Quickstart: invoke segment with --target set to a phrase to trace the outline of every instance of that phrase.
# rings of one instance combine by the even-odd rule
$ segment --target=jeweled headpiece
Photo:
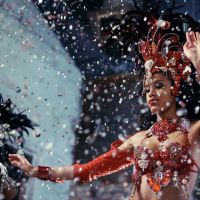
[[[179,41],[179,36],[174,33],[166,33],[163,35],[156,33],[161,23],[165,21],[160,22],[159,19],[150,29],[146,41],[141,41],[139,44],[139,49],[142,56],[145,62],[144,66],[145,70],[144,83],[147,78],[151,78],[153,74],[161,72],[167,75],[173,82],[173,89],[172,91],[174,95],[178,95],[180,91],[180,84],[182,80],[188,80],[189,76],[192,72],[191,67],[191,62],[184,56],[183,49],[183,45]],[[171,27],[169,23],[166,28]],[[166,24],[169,22],[165,22]]]

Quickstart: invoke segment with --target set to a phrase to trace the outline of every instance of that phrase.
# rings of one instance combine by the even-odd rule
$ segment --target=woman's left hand
[[[191,31],[193,32],[187,32],[186,35],[186,41],[183,47],[184,53],[187,58],[191,61],[198,72],[200,73],[200,34],[199,32],[195,32]]]
[[[18,167],[19,168],[23,171],[29,176],[36,176],[36,173],[33,166],[29,163],[27,159],[21,155],[17,154],[9,154],[9,155],[8,159],[10,163],[14,166]]]

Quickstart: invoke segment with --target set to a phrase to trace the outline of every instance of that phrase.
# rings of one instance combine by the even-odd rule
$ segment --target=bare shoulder
[[[200,128],[200,120],[198,120],[190,122],[190,126],[189,130],[190,132],[193,131],[198,130],[199,132]]]
[[[135,143],[136,144],[140,144],[145,137],[147,133],[147,130],[144,130],[137,132],[132,136],[131,135],[130,140],[134,146]]]
[[[141,143],[145,136],[147,132],[148,131],[143,130],[145,131],[141,131],[137,132],[127,139],[122,145],[118,147],[118,149],[123,151],[125,150],[132,149],[134,146],[134,144],[138,144]]]
[[[194,143],[195,141],[199,141],[200,135],[200,120],[195,120],[197,121],[193,121],[190,123],[189,132],[189,139],[190,143]]]
[[[200,127],[200,120],[198,120],[190,122],[190,128],[195,127]]]

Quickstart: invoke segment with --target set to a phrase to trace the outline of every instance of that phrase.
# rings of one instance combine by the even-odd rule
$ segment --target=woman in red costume
[[[152,114],[156,114],[157,120],[148,130],[143,130],[132,135],[125,141],[117,140],[111,146],[110,151],[85,164],[75,164],[71,166],[57,167],[52,167],[40,166],[34,167],[22,156],[15,154],[9,154],[9,160],[13,165],[18,167],[24,171],[28,176],[35,177],[44,180],[59,182],[76,179],[81,182],[89,182],[99,177],[111,174],[132,165],[134,166],[133,181],[133,190],[129,200],[154,200],[158,199],[183,200],[187,200],[191,194],[197,176],[198,166],[197,149],[199,145],[200,121],[190,121],[177,115],[177,110],[176,97],[182,92],[180,90],[182,82],[187,82],[191,84],[190,74],[192,73],[190,65],[192,64],[200,74],[200,32],[187,32],[184,46],[180,44],[178,35],[169,32],[162,34],[157,32],[158,28],[165,30],[170,30],[170,22],[162,20],[154,20],[145,41],[139,43],[139,50],[145,62],[145,72],[143,84],[143,92],[145,95],[147,104]]]

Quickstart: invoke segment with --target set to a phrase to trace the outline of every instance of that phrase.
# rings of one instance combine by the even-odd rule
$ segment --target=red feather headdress
[[[142,56],[145,61],[144,68],[145,66],[145,71],[144,82],[147,77],[151,76],[156,73],[162,72],[167,74],[171,80],[173,80],[174,85],[173,92],[174,95],[178,95],[180,91],[180,84],[181,80],[187,80],[191,72],[191,62],[184,56],[183,49],[183,45],[179,41],[179,35],[172,33],[167,33],[163,35],[157,33],[158,25],[163,22],[158,21],[154,24],[149,31],[146,41],[141,41],[139,45],[139,49]],[[167,30],[171,24],[168,24]]]

